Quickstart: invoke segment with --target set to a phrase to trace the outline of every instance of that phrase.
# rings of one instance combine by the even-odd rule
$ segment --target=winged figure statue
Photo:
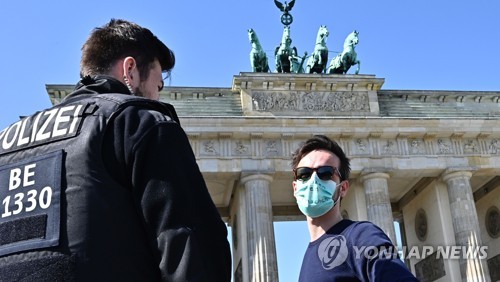
[[[285,0],[284,4],[276,0],[274,0],[274,2],[279,9],[284,13],[288,13],[293,8],[295,1],[296,0],[293,0],[288,3]]]

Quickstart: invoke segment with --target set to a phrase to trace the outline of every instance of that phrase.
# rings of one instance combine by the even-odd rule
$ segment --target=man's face
[[[161,66],[157,59],[153,63],[152,68],[150,68],[148,78],[145,80],[140,82],[138,87],[134,91],[136,95],[154,100],[159,100],[159,93],[163,87],[163,80]]]
[[[339,168],[340,164],[339,158],[331,152],[326,150],[314,150],[309,153],[302,158],[298,163],[297,167],[302,167],[317,168],[323,166],[331,166],[335,168]],[[334,173],[332,180],[339,184],[341,181],[338,175]],[[333,199],[337,199],[340,189],[337,189]],[[293,182],[294,195],[296,191],[296,181]]]

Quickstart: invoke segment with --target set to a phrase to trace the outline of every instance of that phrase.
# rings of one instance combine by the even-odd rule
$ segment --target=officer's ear
[[[131,87],[133,88],[138,87],[140,81],[139,74],[136,61],[133,57],[129,56],[124,59],[122,63],[122,67],[123,77],[125,83],[129,82]]]

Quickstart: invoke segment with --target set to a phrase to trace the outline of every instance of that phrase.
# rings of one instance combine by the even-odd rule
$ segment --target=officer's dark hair
[[[129,21],[118,19],[112,19],[109,23],[101,27],[95,28],[87,40],[82,47],[82,56],[80,66],[80,77],[88,76],[105,75],[110,73],[112,65],[118,60],[130,56],[134,58],[142,81],[146,80],[149,75],[149,71],[155,59],[159,61],[162,71],[169,72],[175,66],[175,58],[174,53],[149,30]]]
[[[337,142],[334,141],[323,135],[315,135],[303,143],[301,145],[292,155],[292,161],[291,163],[292,169],[296,169],[300,161],[304,156],[313,151],[322,149],[323,150],[330,151],[338,157],[340,161],[340,166],[338,169],[341,175],[341,181],[349,179],[350,171],[351,171],[349,158],[347,158],[344,152]]]

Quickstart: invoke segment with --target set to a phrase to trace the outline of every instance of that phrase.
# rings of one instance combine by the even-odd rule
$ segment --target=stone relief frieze
[[[250,149],[250,142],[246,143],[244,141],[240,140],[239,140],[234,143],[234,150],[233,150],[235,155],[249,155],[251,154]]]
[[[219,149],[218,151],[219,144],[218,142],[214,142],[214,140],[207,140],[202,142],[202,145],[200,154],[203,155],[207,155],[211,156],[218,155],[219,153]]]
[[[360,156],[367,155],[393,156],[400,155],[468,155],[481,154],[485,151],[490,154],[500,154],[500,142],[496,139],[478,140],[480,139],[467,139],[454,141],[444,138],[435,139],[426,141],[419,138],[411,138],[404,141],[408,146],[399,146],[398,141],[391,139],[382,139],[369,141],[368,139],[359,138],[348,140],[344,145],[347,154]],[[251,140],[233,140],[228,143],[228,156],[239,157],[255,156],[270,157],[280,157],[289,158],[291,154],[303,141],[287,141],[285,147],[284,146],[281,139],[262,139],[257,146],[252,146]],[[223,150],[222,145],[217,139],[212,139],[208,140],[201,140],[195,143],[197,148],[200,148],[196,152],[202,157],[216,157],[221,156]],[[372,146],[379,150],[372,151]],[[435,147],[434,151],[427,147]],[[285,149],[290,152],[284,152]]]
[[[359,139],[357,140],[356,141],[357,149],[360,151],[364,152],[365,150],[366,152],[366,145],[364,140]]]
[[[368,92],[297,92],[293,91],[288,93],[267,91],[265,92],[255,92],[252,94],[253,110],[258,111],[286,112],[289,111],[305,111],[340,112],[356,111],[359,112],[369,112]]]
[[[264,155],[268,157],[282,156],[281,144],[280,140],[265,140],[264,147]]]
[[[409,154],[416,155],[426,154],[425,148],[425,144],[423,139],[410,139],[409,141],[408,139],[409,150]]]
[[[383,146],[382,149],[382,154],[385,155],[392,155],[397,153],[397,149],[396,144],[395,142],[391,140],[387,140]]]
[[[438,153],[441,154],[451,154],[453,153],[453,149],[451,144],[449,141],[442,139],[438,139],[437,141],[438,149]]]
[[[497,139],[492,139],[490,143],[488,149],[489,149],[489,153],[494,154],[499,154],[500,152],[500,144]]]
[[[364,155],[370,153],[370,151],[368,147],[368,141],[366,140],[361,139],[357,139],[355,140],[354,141],[354,153],[360,155]]]
[[[466,141],[463,146],[463,152],[467,154],[479,153],[479,146],[475,140],[470,139]]]

